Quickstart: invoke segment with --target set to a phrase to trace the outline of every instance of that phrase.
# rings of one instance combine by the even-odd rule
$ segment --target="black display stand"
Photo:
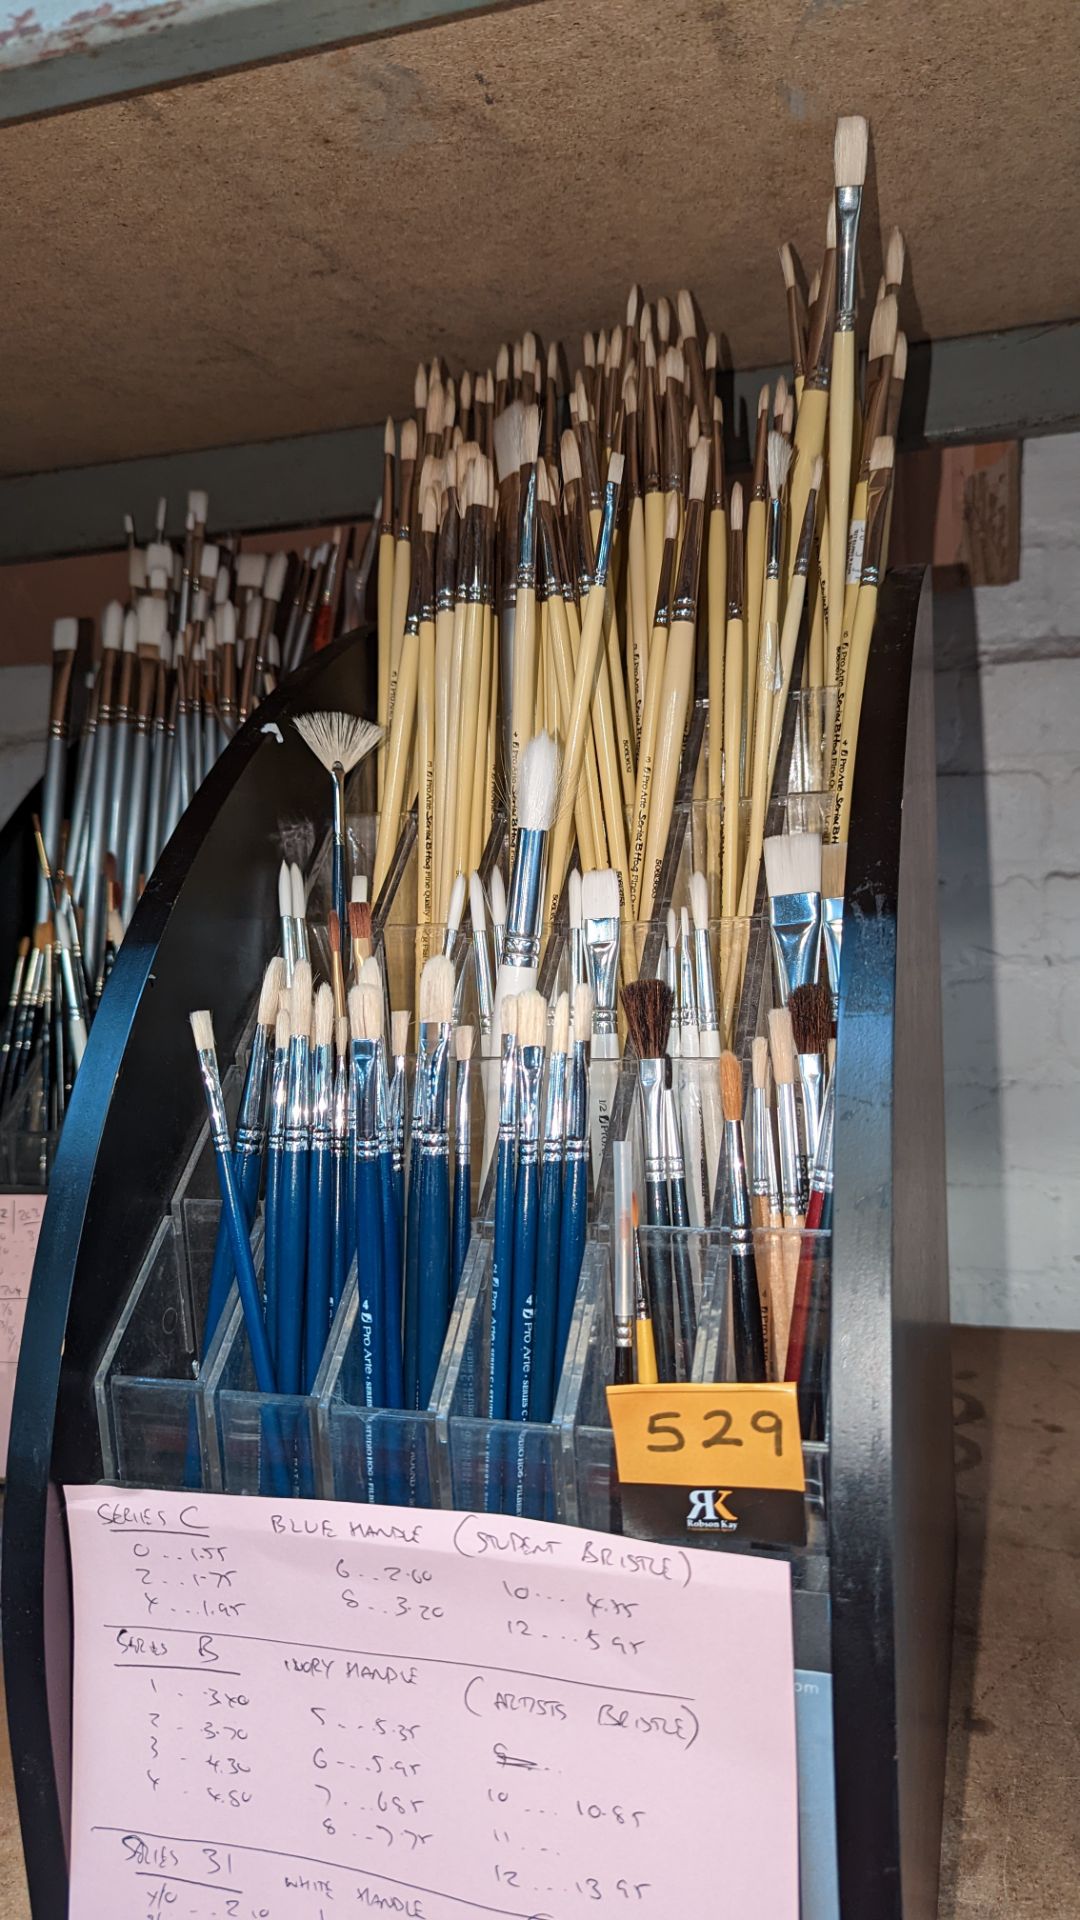
[[[867,680],[856,769],[841,986],[833,1291],[830,1577],[839,1862],[842,1920],[935,1920],[946,1734],[953,1556],[953,1513],[939,964],[937,945],[931,606],[920,572],[891,575],[882,593]],[[66,1909],[63,1827],[49,1722],[46,1664],[45,1561],[50,1488],[101,1473],[91,1380],[124,1283],[138,1266],[204,1116],[186,1017],[192,1006],[212,1005],[223,1059],[231,1056],[276,937],[277,826],[287,816],[325,817],[325,775],[286,723],[294,712],[327,706],[363,710],[361,648],[346,640],[316,658],[260,709],[198,792],[141,901],[96,1022],[60,1142],[27,1315],[12,1427],[2,1592],[5,1666],[17,1788],[34,1920],[60,1920]]]

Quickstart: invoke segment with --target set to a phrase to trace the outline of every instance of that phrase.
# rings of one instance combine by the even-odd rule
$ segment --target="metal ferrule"
[[[516,1136],[517,1058],[516,1036],[503,1034],[502,1039],[502,1051],[500,1065],[499,1100],[499,1136],[504,1143],[513,1142]]]
[[[604,489],[602,517],[593,570],[593,580],[595,585],[606,585],[611,561],[614,532],[617,515],[620,489],[618,483],[609,481]]]
[[[767,578],[779,579],[780,573],[782,542],[782,527],[781,504],[779,498],[770,498],[768,508],[767,537]]]
[[[566,1075],[565,1158],[583,1158],[589,1148],[589,1094],[586,1043],[582,1040],[574,1040],[569,1054]]]
[[[81,1010],[75,974],[74,957],[71,948],[59,947],[58,951],[63,999],[65,1008],[68,1037],[76,1070],[81,1063],[87,1041],[87,1027]]]
[[[507,913],[502,959],[511,967],[534,968],[538,965],[543,895],[543,877],[547,830],[519,828]]]
[[[727,613],[729,619],[741,619],[744,611],[745,535],[745,527],[731,529],[728,580],[729,587]]]
[[[821,1054],[798,1054],[796,1058],[801,1088],[805,1135],[806,1158],[812,1165],[815,1160],[820,1132],[825,1080],[825,1062]]]
[[[666,1178],[667,1168],[666,1132],[664,1122],[664,1092],[668,1074],[668,1060],[664,1058],[639,1060],[639,1080],[643,1125],[645,1170],[646,1180],[657,1181]]]
[[[704,517],[704,501],[694,499],[689,502],[686,509],[682,550],[671,610],[671,623],[696,620]]]
[[[406,1059],[404,1054],[393,1056],[393,1069],[388,1091],[388,1122],[391,1154],[395,1171],[401,1172],[404,1164],[404,1152],[407,1087]]]
[[[297,955],[299,959],[310,961],[311,957],[310,953],[308,929],[306,919],[294,916],[293,921],[297,950]]]
[[[758,414],[756,426],[755,448],[750,493],[750,500],[765,501],[768,497],[767,474],[767,439],[769,428],[769,418],[767,412]]]
[[[812,1191],[828,1194],[832,1192],[834,1181],[834,1133],[835,1109],[834,1080],[830,1080],[825,1097],[811,1184]]]
[[[298,956],[297,926],[292,914],[281,915],[281,946],[285,975],[285,984],[290,985]]]
[[[339,1055],[335,1063],[331,1119],[332,1131],[332,1144],[334,1153],[343,1155],[347,1151],[350,1114],[350,1076],[345,1055]]]
[[[719,1031],[719,1018],[715,992],[711,947],[708,928],[694,928],[694,941],[697,981],[697,1012],[699,1031],[711,1033]]]
[[[863,189],[858,186],[845,186],[836,188],[837,240],[837,293],[836,332],[852,331],[855,325],[857,242]]]
[[[671,620],[671,598],[675,559],[675,540],[665,540],[662,551],[661,564],[658,577],[656,603],[652,618],[652,626],[657,627],[669,627]]]
[[[422,1153],[445,1153],[448,1148],[449,1104],[449,1064],[452,1027],[448,1024],[426,1023],[426,1043],[417,1061],[417,1078],[421,1085],[420,1095],[422,1118],[420,1149]]]
[[[324,1152],[331,1148],[333,1135],[334,1075],[332,1044],[328,1042],[315,1048],[312,1057],[312,1070],[311,1123],[310,1144],[313,1151]]]
[[[844,896],[832,897],[822,896],[822,935],[826,962],[828,982],[832,997],[834,1020],[838,1010],[839,980],[843,930]]]
[[[827,248],[824,256],[818,298],[811,315],[806,360],[806,377],[804,390],[827,390],[830,381],[833,329],[832,321],[836,283],[837,257],[835,248]]]
[[[491,956],[488,945],[486,928],[473,929],[472,939],[476,987],[482,1032],[486,1035],[490,1033],[494,1002],[494,992]]]
[[[461,1168],[471,1163],[471,1095],[472,1063],[469,1059],[457,1062],[455,1093],[455,1111],[454,1134],[456,1164]]]
[[[821,937],[821,896],[816,893],[795,893],[769,897],[769,909],[773,951],[781,1006],[786,1006],[791,992],[797,987],[814,984],[818,977]]]
[[[265,1105],[266,1083],[269,1056],[268,1029],[256,1023],[237,1121],[235,1151],[240,1159],[262,1154],[265,1141]]]
[[[381,1039],[377,1042],[378,1050],[376,1099],[376,1133],[380,1156],[391,1152],[389,1090],[384,1043]]]
[[[287,1152],[300,1152],[308,1149],[311,1111],[310,1042],[309,1036],[305,1033],[291,1036],[288,1061],[287,1105],[283,1146]]]
[[[557,1051],[550,1056],[546,1088],[541,1157],[544,1163],[557,1161],[561,1158],[566,1125],[568,1055]]]
[[[725,1124],[725,1139],[731,1215],[731,1230],[733,1235],[746,1236],[750,1234],[752,1227],[747,1184],[742,1122],[738,1120],[727,1120]]]
[[[373,1039],[355,1039],[351,1041],[352,1055],[352,1076],[354,1091],[356,1120],[354,1142],[354,1155],[359,1160],[376,1160],[378,1153],[378,1069],[379,1043]]]
[[[214,1051],[210,1049],[198,1049],[198,1060],[206,1097],[211,1138],[215,1151],[226,1156],[231,1152],[227,1114]]]
[[[268,1142],[270,1150],[280,1150],[284,1141],[286,1122],[289,1062],[289,1048],[275,1049],[272,1074]]]
[[[516,572],[516,586],[518,591],[531,589],[535,586],[536,570],[536,473],[534,465],[529,471],[523,497],[520,521],[519,544]]]
[[[663,1120],[667,1178],[676,1181],[686,1178],[683,1151],[673,1088],[667,1087],[663,1095]]]
[[[783,1211],[789,1215],[798,1215],[804,1211],[800,1167],[800,1152],[794,1083],[782,1082],[777,1085],[777,1108],[780,1162],[780,1176]]]
[[[756,1196],[767,1198],[772,1212],[780,1211],[781,1203],[773,1131],[765,1087],[754,1086],[751,1091],[751,1150],[750,1179],[751,1191]]]
[[[678,989],[675,1007],[675,1016],[680,1032],[680,1054],[684,1057],[698,1057],[700,1050],[698,1021],[695,994],[693,956],[688,942],[681,940],[678,951]]]
[[[517,1059],[518,1089],[518,1137],[521,1161],[525,1165],[535,1165],[538,1158],[540,1130],[540,1098],[545,1059],[545,1047],[531,1045],[518,1048]]]
[[[632,1154],[629,1141],[613,1142],[613,1162],[615,1229],[613,1301],[616,1346],[632,1346],[636,1298],[634,1244],[632,1217]]]
[[[593,1031],[595,1035],[617,1034],[617,994],[620,958],[620,923],[617,917],[585,920],[584,931],[588,981],[594,996]]]
[[[665,937],[657,967],[657,977],[663,980],[669,989],[673,1000],[677,997],[678,985],[678,959],[677,946],[670,945]]]

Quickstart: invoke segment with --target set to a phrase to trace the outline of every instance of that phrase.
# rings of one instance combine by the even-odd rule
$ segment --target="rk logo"
[[[686,1524],[688,1528],[720,1530],[734,1530],[738,1525],[738,1515],[730,1509],[727,1503],[732,1493],[731,1489],[698,1488],[690,1490],[690,1501]]]

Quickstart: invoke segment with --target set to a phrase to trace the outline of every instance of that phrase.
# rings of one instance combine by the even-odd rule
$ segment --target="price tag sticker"
[[[676,1533],[777,1543],[805,1543],[805,1477],[795,1384],[687,1384],[608,1387],[607,1394],[627,1529],[666,1538]]]

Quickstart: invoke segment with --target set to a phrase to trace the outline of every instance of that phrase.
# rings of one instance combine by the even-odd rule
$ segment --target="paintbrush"
[[[681,551],[673,592],[671,619],[657,722],[656,747],[652,779],[642,879],[640,917],[651,917],[669,832],[685,728],[693,686],[699,578],[704,524],[704,502],[710,455],[710,444],[702,439],[694,449]]]
[[[820,1130],[825,1081],[825,1062],[832,1021],[831,995],[828,986],[815,983],[794,988],[788,1001],[801,1095],[802,1117],[802,1134],[807,1162],[815,1161]]]
[[[555,741],[543,733],[526,742],[520,761],[517,810],[518,829],[506,915],[506,925],[496,985],[492,1032],[497,1037],[501,1030],[501,1003],[506,994],[531,990],[535,985],[539,960],[544,890],[544,863],[549,833],[555,818],[559,783],[559,756]],[[494,914],[495,900],[493,876],[492,901]]]
[[[330,775],[332,786],[332,833],[333,839],[332,900],[341,926],[345,924],[348,899],[346,829],[345,825],[346,779],[379,742],[380,731],[377,725],[349,714],[322,712],[298,715],[294,721],[297,732]]]
[[[834,1021],[838,1014],[847,846],[846,842],[828,843],[822,845],[821,883],[822,897],[822,934]]]
[[[529,1397],[529,1418],[542,1423],[551,1419],[555,1393],[559,1303],[559,1280],[564,1144],[567,1114],[567,1071],[570,1040],[570,1001],[568,993],[561,993],[554,1009],[540,1151],[539,1221],[532,1345],[532,1364]]]
[[[517,997],[517,1174],[515,1187],[511,1298],[511,1325],[508,1412],[510,1419],[525,1421],[531,1417],[531,1387],[535,1324],[540,1195],[539,1162],[541,1090],[546,1056],[547,1002],[539,992],[525,991]]]
[[[777,1263],[784,1258],[784,1244],[774,1238],[784,1224],[776,1158],[776,1149],[768,1087],[769,1071],[769,1042],[764,1036],[756,1036],[752,1044],[752,1081],[750,1123],[750,1184],[752,1223],[760,1232],[757,1249],[765,1342],[771,1378],[782,1378],[784,1353],[776,1344],[777,1319],[773,1299]]]
[[[744,668],[744,563],[743,498],[741,485],[737,482],[732,488],[730,504],[730,548],[727,575],[728,590],[723,695],[724,762],[721,886],[721,913],[724,920],[733,920],[737,912],[740,865],[741,828],[740,819]]]
[[[212,1017],[206,1010],[192,1013],[190,1017],[203,1082],[223,1204],[256,1379],[260,1393],[273,1394],[276,1390],[276,1378],[260,1301],[245,1217],[231,1152],[225,1105],[216,1058]]]
[[[588,1054],[593,1022],[593,995],[588,984],[575,989],[572,1011],[572,1037],[567,1065],[565,1137],[558,1260],[558,1299],[553,1386],[557,1385],[565,1354],[577,1293],[586,1239],[589,1178],[589,1081]]]
[[[806,1202],[805,1191],[806,1163],[801,1146],[795,1086],[796,1066],[791,1020],[787,1009],[773,1009],[768,1016],[770,1057],[776,1094],[779,1147],[779,1168],[783,1224],[786,1230],[778,1256],[770,1261],[771,1333],[774,1354],[786,1352],[799,1255],[799,1241],[791,1229],[801,1229],[804,1223]]]
[[[868,123],[862,116],[843,116],[837,122],[834,151],[837,252],[836,312],[828,421],[829,587],[827,638],[834,658],[839,652],[843,621],[852,445],[855,418],[856,362],[855,342],[857,243],[868,148]]]
[[[512,1282],[517,1164],[516,1147],[517,1113],[517,995],[507,994],[502,1008],[500,1033],[501,1055],[498,1108],[498,1133],[490,1315],[488,1339],[488,1384],[486,1410],[488,1419],[505,1419],[508,1410],[512,1332]]]
[[[649,1229],[669,1229],[672,1223],[667,1174],[667,1150],[663,1095],[671,1074],[667,1053],[673,1003],[670,988],[661,980],[641,980],[624,987],[622,995],[630,1036],[638,1056],[638,1083],[642,1117],[646,1189],[646,1216]],[[669,1245],[655,1234],[650,1236],[647,1259],[648,1283],[659,1376],[667,1382],[676,1379],[676,1345],[673,1282]]]
[[[813,983],[818,977],[821,937],[821,835],[814,833],[796,833],[770,836],[763,840],[772,945],[779,1003],[784,1007],[794,987]]]
[[[306,1276],[303,1331],[304,1351],[302,1375],[304,1391],[312,1393],[329,1333],[334,1282],[334,1241],[340,1225],[335,1209],[335,1179],[333,1130],[335,1009],[332,989],[322,982],[315,995],[312,1034],[309,1175],[307,1218]]]
[[[377,987],[358,985],[349,990],[348,1005],[352,1064],[354,1133],[353,1154],[355,1232],[361,1347],[363,1403],[369,1407],[385,1405],[384,1359],[386,1330],[386,1288],[379,1171],[378,1065],[382,1019],[382,994]]]
[[[454,1038],[456,1069],[454,1148],[455,1152],[452,1232],[453,1252],[451,1297],[456,1298],[463,1272],[471,1233],[472,1191],[471,1158],[471,1066],[474,1032],[470,1025],[455,1028]]]
[[[44,845],[51,866],[56,867],[64,808],[64,790],[67,766],[67,741],[71,683],[78,637],[78,621],[66,617],[52,623],[52,672],[41,818]],[[49,916],[49,897],[47,881],[39,874],[35,918],[39,923]]]
[[[416,1315],[417,1405],[425,1407],[430,1399],[449,1318],[451,1299],[451,1216],[449,1170],[449,1056],[454,989],[453,965],[445,956],[437,955],[427,961],[421,973],[419,1006],[420,1040],[416,1066],[415,1112],[418,1117],[419,1144],[417,1230],[418,1246]]]
[[[747,1181],[743,1135],[743,1083],[741,1066],[735,1054],[727,1050],[721,1055],[719,1073],[722,1110],[724,1118],[731,1221],[731,1299],[736,1381],[764,1381],[767,1377],[760,1293],[755,1259],[752,1217]]]
[[[791,450],[781,433],[769,432],[767,439],[767,482],[769,499],[765,546],[765,574],[756,694],[753,703],[754,729],[751,743],[748,711],[746,747],[751,796],[746,852],[739,911],[745,917],[753,913],[757,898],[765,817],[769,793],[773,702],[780,665],[779,594],[783,542],[782,497],[791,461]]]
[[[584,873],[581,878],[581,905],[586,975],[593,997],[593,1024],[591,1046],[590,1101],[590,1132],[594,1181],[598,1179],[618,1077],[619,1042],[617,1018],[617,995],[620,961],[620,903],[618,874],[610,868]],[[577,976],[572,974],[574,987],[578,984]]]
[[[636,1301],[635,1268],[636,1236],[633,1217],[633,1153],[631,1141],[625,1139],[613,1143],[613,1166],[615,1223],[614,1238],[613,1309],[615,1348],[613,1381],[614,1385],[629,1385],[634,1383],[634,1330]]]
[[[848,839],[855,757],[867,663],[877,607],[888,506],[892,484],[894,451],[891,439],[879,438],[871,449],[865,542],[859,592],[843,682],[838,685],[838,708],[832,782],[834,793],[828,838],[834,842]]]

